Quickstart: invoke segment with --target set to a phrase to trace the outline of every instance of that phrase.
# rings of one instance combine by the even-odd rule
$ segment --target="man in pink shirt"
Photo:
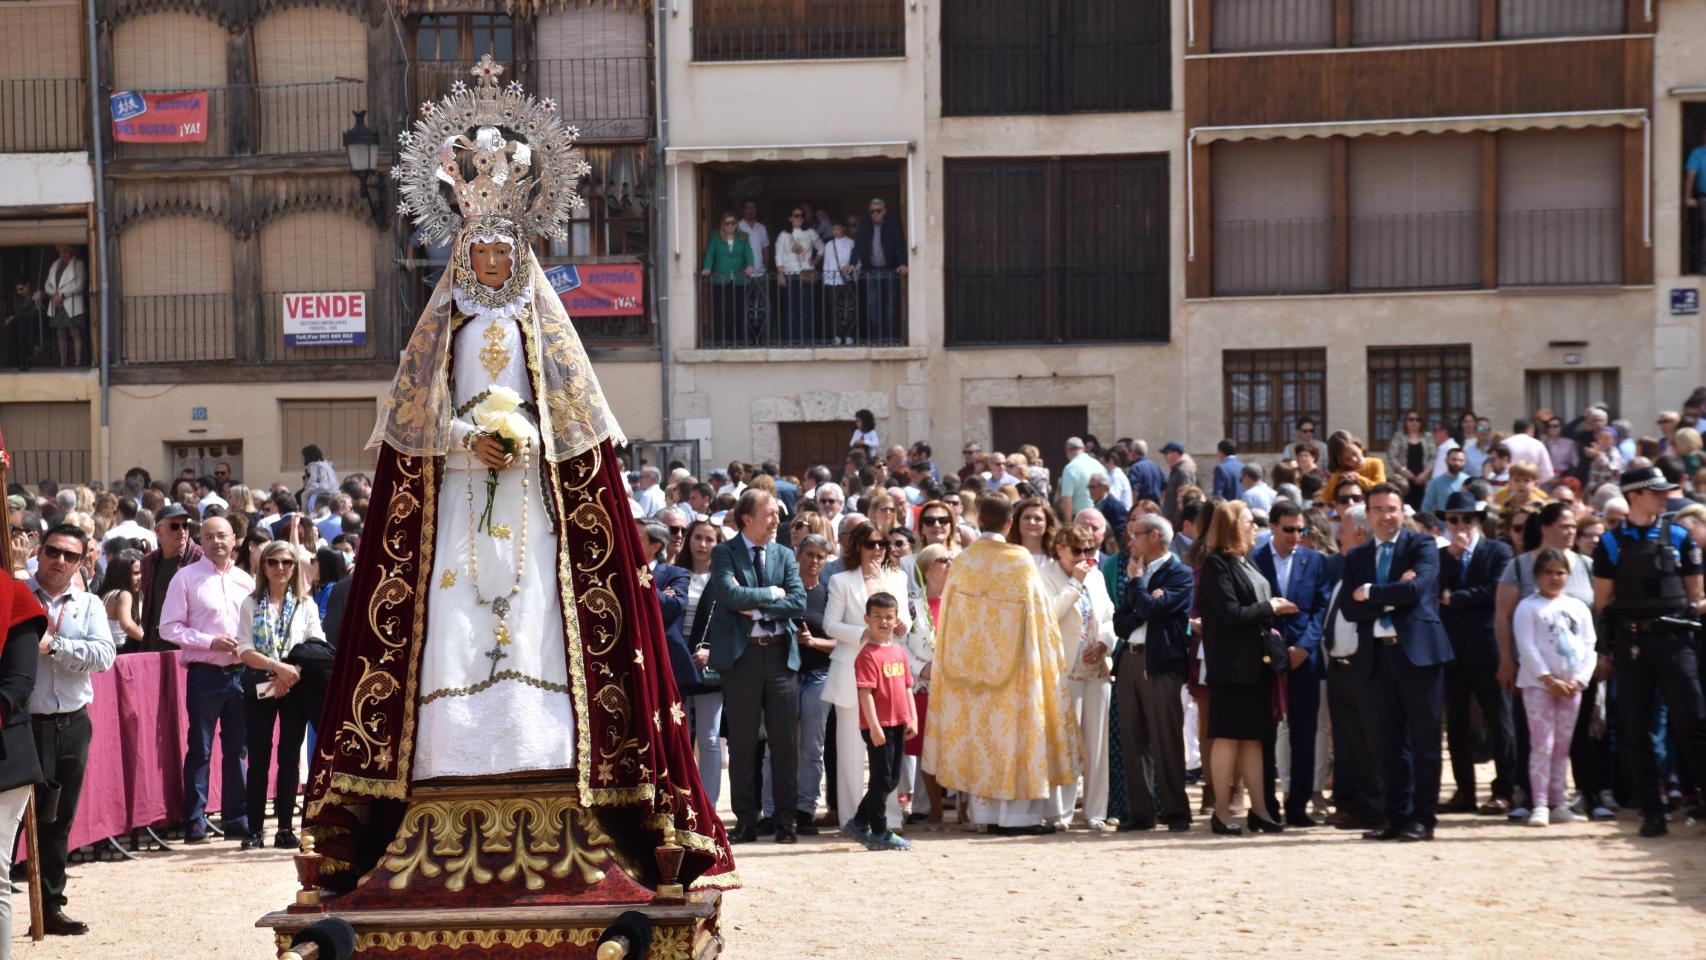
[[[199,843],[208,839],[206,814],[212,742],[217,723],[222,742],[223,827],[228,836],[239,837],[248,834],[244,796],[246,733],[236,635],[241,603],[255,588],[254,579],[233,564],[236,543],[232,528],[223,517],[204,520],[199,537],[204,557],[179,571],[170,583],[160,616],[160,637],[181,648],[180,661],[187,667],[186,698],[189,726],[184,773],[185,843]]]

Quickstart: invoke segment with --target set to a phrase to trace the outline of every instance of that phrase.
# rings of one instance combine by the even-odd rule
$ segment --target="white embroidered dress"
[[[438,494],[434,565],[421,672],[414,780],[573,767],[575,742],[557,576],[558,544],[543,504],[538,433],[532,440],[525,490],[521,458],[500,474],[491,521],[494,533],[473,528],[486,503],[487,470],[460,442],[475,426],[460,416],[452,423],[452,440]],[[494,384],[508,386],[531,404],[534,400],[517,318],[527,310],[529,294],[497,310],[479,305],[456,292],[458,310],[470,317],[453,333],[453,403],[458,411]],[[525,567],[506,618],[510,641],[500,646],[493,632],[498,620],[489,601],[508,595],[516,583],[516,564],[522,540],[525,510]],[[478,551],[479,592],[489,603],[476,602],[469,543]],[[484,364],[494,361],[495,375]]]

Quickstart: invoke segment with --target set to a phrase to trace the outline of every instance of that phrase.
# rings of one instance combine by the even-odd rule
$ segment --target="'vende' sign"
[[[283,293],[283,329],[286,347],[315,346],[356,346],[365,344],[367,323],[366,294],[361,292],[338,292],[334,293]]]

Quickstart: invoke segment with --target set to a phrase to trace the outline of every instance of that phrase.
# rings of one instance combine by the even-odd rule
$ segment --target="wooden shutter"
[[[82,5],[75,0],[30,0],[30,2],[0,2],[0,80],[18,80],[75,79],[84,76],[86,64],[84,59]]]
[[[1350,244],[1350,286],[1352,290],[1472,287],[1481,285],[1481,204],[1482,140],[1477,135],[1358,137],[1349,142]]]
[[[63,485],[87,483],[94,479],[91,463],[90,405],[85,402],[66,402],[0,403],[0,431],[5,437],[12,464],[6,478],[9,483],[31,485],[48,478]]]
[[[132,224],[121,233],[119,242],[123,294],[121,298],[121,363],[176,363],[235,358],[235,336],[231,294],[232,286],[231,238],[224,230],[205,220],[178,216],[155,218]]]
[[[1053,273],[1053,334],[1063,342],[1131,340],[1165,341],[1169,333],[1169,183],[1167,155],[1135,157],[1074,159],[1059,161],[1060,187],[1052,220],[1059,230],[1052,248],[1061,251],[1064,260]]]
[[[636,9],[596,5],[561,10],[540,18],[537,30],[538,59],[529,65],[539,94],[557,100],[561,117],[580,128],[583,140],[645,137],[648,132],[650,75],[646,13]]]
[[[226,61],[228,34],[217,24],[206,18],[187,13],[167,12],[148,14],[124,21],[114,29],[112,85],[119,89],[160,90],[183,90],[222,86],[227,82]]]
[[[983,115],[1040,113],[1045,111],[1049,66],[1050,34],[1048,4],[1025,0],[945,0],[941,15],[943,111],[948,115]]]
[[[1089,431],[1087,406],[1034,406],[1029,407],[994,407],[990,409],[992,442],[991,451],[1011,452],[1026,444],[1032,444],[1044,451],[1063,450],[1066,439],[1073,436],[1082,436]],[[1061,469],[1055,468],[1050,472],[1057,480]]]
[[[847,455],[852,426],[849,421],[816,421],[804,422],[778,423],[781,451],[779,462],[782,473],[803,476],[812,466],[827,465],[834,471],[839,470]]]
[[[1352,43],[1357,45],[1400,44],[1452,41],[1473,41],[1479,38],[1481,0],[1428,0],[1424,3],[1413,0],[1354,0],[1352,14]]]
[[[1623,32],[1627,19],[1627,0],[1499,0],[1499,35],[1504,38],[1609,34]]]
[[[946,167],[947,192],[946,286],[947,340],[955,344],[1003,342],[1013,339],[1016,331],[1036,331],[1046,320],[1047,209],[1045,161],[948,161]]]
[[[261,315],[264,328],[261,334],[266,356],[278,356],[288,360],[348,360],[373,358],[378,338],[373,312],[377,307],[373,250],[378,238],[372,225],[343,213],[328,211],[306,211],[286,215],[266,225],[260,233],[262,294]],[[366,344],[343,347],[322,346],[290,348],[283,345],[283,292],[361,292],[367,294],[368,332]]]
[[[342,152],[342,132],[353,123],[353,111],[366,109],[367,29],[357,18],[339,11],[312,6],[286,8],[260,19],[254,31],[257,86],[253,98],[262,154],[285,154]]]
[[[340,479],[354,471],[372,472],[376,463],[376,451],[366,450],[365,446],[376,421],[376,401],[371,398],[325,400],[279,400],[282,441],[280,470],[288,472],[301,470],[301,449],[310,444],[318,446],[327,459],[332,462]]]
[[[1508,132],[1499,134],[1499,281],[1501,285],[1610,284],[1622,281],[1622,130],[1563,130]]]
[[[1223,295],[1326,291],[1332,288],[1333,195],[1331,145],[1324,139],[1220,143],[1213,144],[1213,257],[1214,293]]]
[[[1215,51],[1274,49],[1310,49],[1329,48],[1334,45],[1335,23],[1335,0],[1212,0],[1212,44]]]

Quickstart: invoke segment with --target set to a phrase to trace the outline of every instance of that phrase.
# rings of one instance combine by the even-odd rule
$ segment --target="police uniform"
[[[1636,526],[1627,521],[1602,536],[1593,564],[1594,579],[1611,581],[1615,585],[1598,651],[1613,658],[1624,761],[1642,811],[1643,819],[1662,828],[1664,811],[1651,736],[1655,690],[1662,694],[1672,727],[1693,769],[1706,770],[1706,755],[1698,728],[1706,711],[1697,664],[1695,631],[1674,621],[1695,617],[1683,579],[1703,573],[1702,551],[1682,526],[1660,516],[1649,526]],[[1621,485],[1624,492],[1675,489],[1655,467],[1624,472]]]

